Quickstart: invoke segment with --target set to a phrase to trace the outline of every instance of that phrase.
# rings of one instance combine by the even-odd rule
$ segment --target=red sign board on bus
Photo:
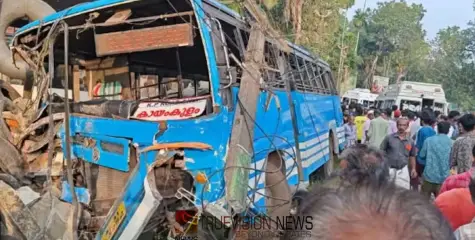
[[[193,46],[193,41],[192,26],[188,23],[182,23],[184,24],[179,24],[156,27],[134,30],[100,34],[96,34],[95,37],[96,52],[97,56],[102,56],[126,53],[149,51],[159,49],[187,46]]]

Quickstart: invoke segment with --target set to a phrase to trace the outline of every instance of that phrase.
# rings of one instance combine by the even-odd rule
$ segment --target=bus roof
[[[17,30],[15,37],[37,28],[41,25],[47,25],[59,19],[64,18],[62,19],[68,18],[89,12],[117,5],[120,5],[128,3],[142,1],[140,0],[95,0],[97,1],[88,2],[79,4],[50,15],[46,17],[41,20],[36,20],[28,24]],[[237,20],[244,21],[242,17],[238,13],[219,2],[215,0],[203,0],[224,12],[230,15]],[[286,41],[293,50],[308,57],[313,58],[317,60],[324,65],[325,65],[329,68],[329,64],[318,57],[316,55],[300,46],[298,46],[291,42]],[[199,0],[192,0],[197,1]]]
[[[385,91],[378,96],[378,100],[389,99],[400,97],[422,98],[423,95],[425,99],[428,98],[446,102],[445,93],[441,84],[430,83],[416,82],[407,81],[403,81],[398,84],[392,84],[387,87]]]
[[[371,93],[369,89],[365,89],[357,88],[356,89],[352,89],[347,91],[343,96],[343,98],[362,99],[371,101],[375,101],[378,96],[378,94],[375,94]]]
[[[59,19],[63,18],[67,18],[81,14],[86,12],[108,7],[115,5],[119,5],[131,2],[135,2],[140,0],[95,0],[97,1],[88,2],[79,4],[50,15],[46,17],[41,20],[36,20],[24,26],[17,31],[15,35],[21,34],[30,30],[37,28],[42,23],[43,25],[51,23]]]

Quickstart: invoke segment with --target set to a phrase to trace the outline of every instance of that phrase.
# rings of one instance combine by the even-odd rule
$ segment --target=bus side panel
[[[260,211],[265,211],[265,200],[264,202],[265,191],[264,187],[265,181],[265,172],[265,164],[267,155],[274,151],[278,150],[282,153],[282,157],[285,163],[288,172],[297,168],[295,157],[295,143],[293,133],[292,122],[287,95],[286,91],[278,90],[273,90],[273,95],[267,92],[261,92],[257,103],[256,116],[256,120],[254,128],[254,152],[255,156],[251,168],[261,170],[262,171],[256,171],[251,170],[249,180],[249,184],[252,189],[248,192],[249,196],[253,201],[255,210]],[[288,178],[289,182],[294,185],[298,183],[297,171],[295,170],[295,175]],[[270,102],[268,96],[271,95]],[[253,189],[257,186],[258,189]]]
[[[338,139],[338,144],[337,142],[338,147],[334,146],[336,147],[334,149],[339,151],[340,152],[344,149],[346,141],[344,134],[344,130],[343,125],[344,124],[343,119],[343,114],[341,106],[341,101],[339,97],[337,96],[333,96],[334,108],[334,112],[336,124],[337,133]]]
[[[334,133],[334,141],[339,141],[342,136],[337,134],[339,129],[335,117],[334,96],[321,95],[310,93],[303,94],[299,92],[294,92],[294,100],[297,104],[296,107],[298,114],[299,130],[301,134],[300,144],[301,155],[304,172],[304,180],[309,181],[309,175],[326,163],[330,158],[329,152],[330,136],[330,132]]]

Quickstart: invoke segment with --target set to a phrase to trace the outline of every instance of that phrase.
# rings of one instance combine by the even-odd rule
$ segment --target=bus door
[[[434,99],[424,98],[422,98],[422,109],[429,108],[433,109],[434,105]]]

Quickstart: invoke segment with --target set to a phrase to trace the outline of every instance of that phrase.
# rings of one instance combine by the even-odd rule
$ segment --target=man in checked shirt
[[[457,167],[457,173],[463,173],[469,171],[472,166],[472,149],[475,145],[475,116],[472,114],[466,114],[459,119],[459,122],[465,132],[464,136],[458,138],[454,143],[451,153],[451,164],[452,168]]]
[[[440,189],[439,194],[439,195],[447,191],[449,191],[453,189],[462,188],[466,188],[468,187],[471,180],[471,177],[473,173],[474,169],[472,167],[470,170],[463,173],[449,176],[444,182]],[[472,149],[472,163],[475,159],[475,145]]]

